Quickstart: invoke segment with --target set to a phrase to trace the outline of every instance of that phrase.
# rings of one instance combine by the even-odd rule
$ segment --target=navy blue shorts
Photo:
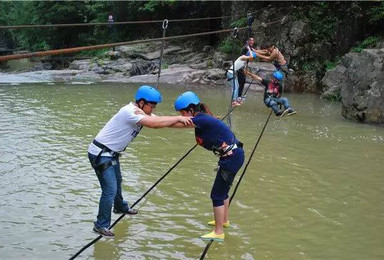
[[[235,148],[231,156],[224,157],[220,159],[219,163],[219,169],[216,176],[211,192],[211,196],[212,202],[214,207],[216,207],[224,205],[224,201],[229,197],[228,194],[233,181],[237,173],[242,166],[244,162],[244,152],[242,148]]]

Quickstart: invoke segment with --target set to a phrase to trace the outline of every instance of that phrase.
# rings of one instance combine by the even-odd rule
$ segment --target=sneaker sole
[[[287,114],[287,116],[293,115],[297,113],[295,110],[294,112],[290,113]]]
[[[93,230],[93,232],[105,238],[114,238],[114,236],[106,236],[97,231]]]
[[[117,212],[113,211],[114,214],[123,214],[130,215],[134,215],[138,214],[138,211],[130,213],[128,212]]]
[[[281,117],[285,116],[288,112],[288,110],[284,110],[282,114],[279,116]]]
[[[202,240],[207,241],[212,241],[210,240],[214,241],[219,242],[224,242],[224,239],[216,238],[204,238],[200,237]]]
[[[227,225],[223,225],[224,228],[228,228],[230,225],[231,224]],[[207,223],[207,225],[211,226],[215,226],[215,225]]]

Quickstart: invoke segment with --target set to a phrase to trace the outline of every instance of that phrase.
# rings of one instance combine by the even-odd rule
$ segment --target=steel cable
[[[97,26],[101,26],[108,25],[106,26],[115,25],[140,24],[158,23],[162,23],[163,20],[143,20],[139,21],[131,21],[115,22],[111,23],[107,22],[85,23],[62,24],[56,24],[34,25],[33,24],[27,25],[8,25],[0,26],[0,29],[13,29],[36,28],[44,28],[67,27],[78,27]],[[183,22],[211,20],[214,20],[226,18],[240,17],[244,15],[230,15],[226,16],[206,17],[195,18],[181,19],[169,19],[168,22]],[[254,14],[263,10],[267,8],[268,6],[251,13]]]

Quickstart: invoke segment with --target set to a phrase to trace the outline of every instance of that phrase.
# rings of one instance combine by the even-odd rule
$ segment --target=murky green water
[[[326,103],[313,95],[287,95],[298,112],[295,116],[271,119],[245,175],[231,207],[231,227],[227,229],[225,243],[214,243],[205,259],[384,259],[384,128],[349,122],[340,117],[340,104]],[[57,85],[0,86],[0,145],[1,149],[0,164],[1,187],[0,194],[0,255],[2,259],[67,259],[97,236],[91,231],[97,208],[100,191],[97,179],[87,160],[87,145],[114,113],[131,99],[138,85]],[[102,239],[83,253],[78,259],[198,259],[206,244],[197,237],[211,230],[205,223],[213,218],[209,195],[217,159],[213,154],[198,147],[137,206],[141,213],[135,217],[127,216],[114,227],[116,238],[112,240]],[[122,159],[124,195],[132,204],[194,144],[193,130],[167,129],[144,129],[127,150]],[[247,160],[269,113],[262,103],[261,93],[248,93],[247,102],[233,113],[233,130],[245,145]],[[229,95],[228,89],[198,87],[194,89],[217,115],[224,115],[227,110]],[[165,101],[156,110],[159,115],[176,114],[171,105],[177,95],[187,88],[162,87]]]

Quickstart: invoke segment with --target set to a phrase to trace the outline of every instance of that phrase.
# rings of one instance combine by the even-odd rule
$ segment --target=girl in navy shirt
[[[225,237],[223,227],[229,227],[229,221],[228,217],[229,213],[229,198],[228,193],[236,174],[241,167],[244,161],[244,152],[242,148],[242,143],[238,141],[233,133],[225,123],[213,116],[208,107],[200,102],[199,97],[191,91],[187,91],[179,96],[175,102],[175,109],[180,112],[182,116],[191,116],[195,129],[195,136],[197,144],[202,145],[205,149],[213,151],[216,155],[220,157],[218,164],[218,170],[211,192],[211,197],[213,205],[214,216],[215,220],[208,222],[209,226],[214,224],[215,228],[211,233],[201,236],[202,239],[207,240],[223,241]],[[180,124],[176,127],[189,127]]]

